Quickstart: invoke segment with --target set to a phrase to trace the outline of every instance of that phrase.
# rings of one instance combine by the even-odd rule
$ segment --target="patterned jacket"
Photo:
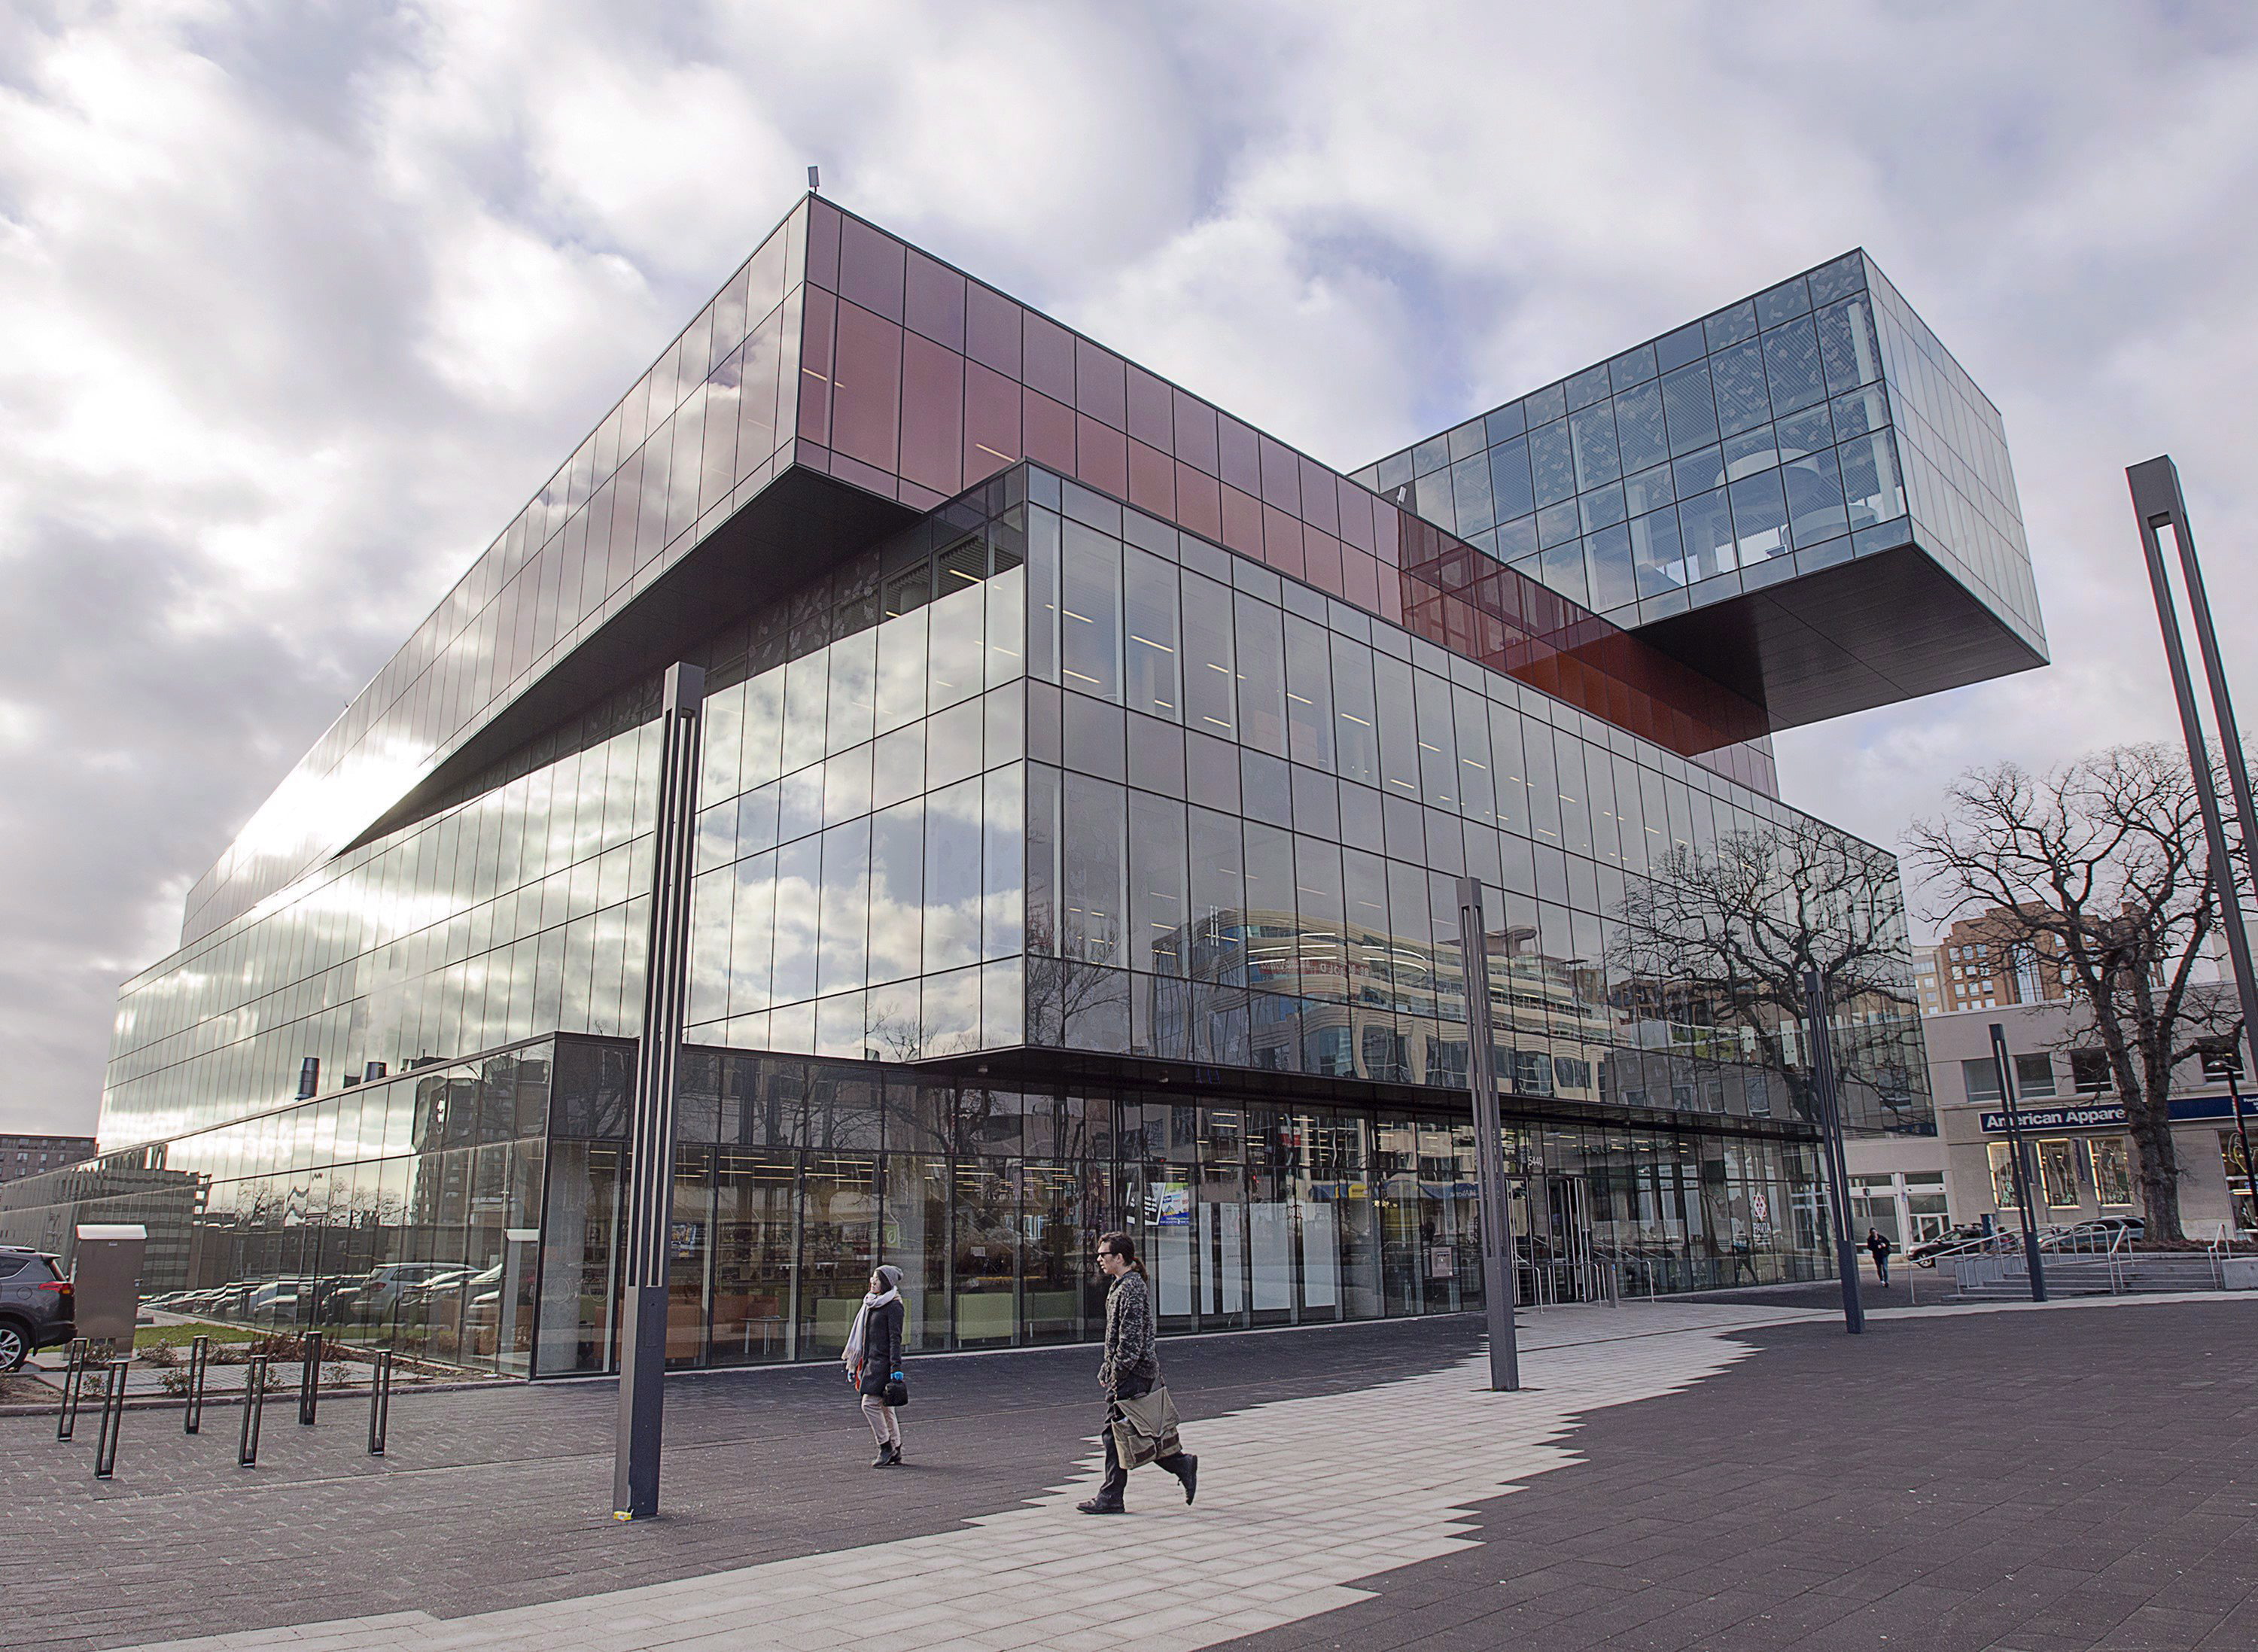
[[[1113,1280],[1106,1301],[1104,1353],[1098,1374],[1100,1383],[1111,1392],[1118,1389],[1125,1379],[1136,1379],[1147,1385],[1158,1380],[1159,1372],[1154,1344],[1154,1327],[1150,1286],[1143,1274],[1132,1269]]]

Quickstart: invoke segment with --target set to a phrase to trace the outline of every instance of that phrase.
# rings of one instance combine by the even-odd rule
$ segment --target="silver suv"
[[[74,1288],[55,1257],[23,1247],[0,1245],[0,1374],[17,1371],[34,1351],[70,1342],[75,1336]]]

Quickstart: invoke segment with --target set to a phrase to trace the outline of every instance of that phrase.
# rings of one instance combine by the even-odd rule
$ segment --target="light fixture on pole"
[[[2231,857],[2206,739],[2197,706],[2161,542],[2161,529],[2170,528],[2176,542],[2185,593],[2205,668],[2223,762],[2232,791],[2247,876],[2258,854],[2258,812],[2176,468],[2167,455],[2129,467],[2127,472],[2205,831],[2210,869],[2240,1003],[2243,1042],[2258,1058],[2258,973],[2254,965],[2234,861]]]
[[[2035,1225],[2033,1200],[2034,1180],[2016,1098],[2013,1074],[2002,1025],[1993,1022],[1989,1028],[1997,1079],[2000,1088],[2011,1155],[2011,1177],[2020,1212],[2027,1267],[2033,1301],[2042,1302],[2048,1300],[2041,1256]]]
[[[1850,1231],[1851,1212],[1848,1182],[1847,1162],[1826,999],[1819,971],[1807,966],[1803,973],[1812,1083],[1823,1136],[1822,1148],[1833,1188],[1830,1213],[1836,1233],[1836,1256],[1841,1280],[1846,1334],[1863,1334],[1864,1318],[1855,1243]]]
[[[1516,1271],[1504,1167],[1488,960],[1487,927],[1483,915],[1483,885],[1479,878],[1467,876],[1458,879],[1460,954],[1467,1013],[1469,1081],[1477,1139],[1478,1213],[1481,1243],[1492,1389],[1509,1392],[1520,1389],[1515,1308]]]
[[[622,1253],[624,1293],[615,1448],[614,1518],[628,1521],[656,1515],[660,1469],[678,1068],[685,1021],[691,913],[690,892],[699,763],[704,671],[679,663],[666,671],[661,713],[661,747],[643,1015],[630,1131],[628,1214]]]

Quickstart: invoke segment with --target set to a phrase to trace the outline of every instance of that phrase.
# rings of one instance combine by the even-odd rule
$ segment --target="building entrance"
[[[1516,1177],[1509,1181],[1514,1241],[1517,1259],[1520,1302],[1537,1307],[1606,1300],[1609,1286],[1594,1242],[1590,1190],[1580,1177],[1567,1175]]]

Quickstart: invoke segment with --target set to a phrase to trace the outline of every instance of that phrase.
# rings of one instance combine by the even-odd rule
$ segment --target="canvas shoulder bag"
[[[1156,1383],[1147,1394],[1134,1399],[1115,1399],[1114,1408],[1118,1414],[1110,1424],[1118,1458],[1125,1469],[1138,1467],[1158,1458],[1172,1456],[1181,1450],[1178,1414],[1165,1383]]]

